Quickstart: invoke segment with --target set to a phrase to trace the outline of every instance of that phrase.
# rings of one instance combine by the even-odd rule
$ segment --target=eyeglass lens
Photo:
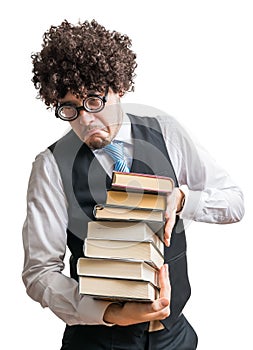
[[[58,107],[56,111],[57,116],[64,120],[71,120],[76,119],[78,115],[80,110],[85,110],[88,112],[97,112],[101,111],[104,107],[106,100],[106,96],[102,98],[102,97],[94,95],[95,96],[89,96],[84,100],[83,101],[83,106],[77,107],[73,105],[70,105],[66,104]]]
[[[87,98],[84,101],[84,107],[88,110],[94,111],[99,110],[100,110],[103,105],[104,101],[99,97],[92,96]]]

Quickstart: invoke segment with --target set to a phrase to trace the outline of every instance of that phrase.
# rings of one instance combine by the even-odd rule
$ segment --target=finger
[[[160,298],[156,300],[152,303],[152,308],[154,312],[153,317],[160,320],[165,318],[169,316],[170,312],[170,305],[171,289],[169,277],[168,266],[167,264],[164,264],[160,270],[159,274],[160,294]]]
[[[164,228],[164,244],[168,247],[170,246],[171,232],[170,227],[169,220],[167,220]]]
[[[170,281],[169,277],[168,264],[164,264],[160,270],[159,275],[160,294],[160,298],[168,298],[170,301],[171,292],[171,288]]]
[[[167,210],[170,214],[170,211],[173,211],[177,206],[178,189],[179,188],[174,188],[172,192],[167,196]]]
[[[160,298],[154,301],[151,305],[151,313],[156,313],[156,314],[170,306],[170,300],[168,298],[162,297],[164,298]],[[155,318],[158,315],[154,315]]]
[[[169,246],[170,244],[171,236],[173,228],[175,224],[176,218],[176,211],[172,212],[169,218],[167,219],[164,230],[164,242],[166,246]]]
[[[170,215],[170,218],[167,219],[165,226],[165,238],[167,238],[167,240],[170,236],[176,221],[176,212],[175,212]]]
[[[176,207],[177,190],[179,189],[175,188],[172,192],[167,198],[167,206],[165,216],[166,221],[165,225],[164,234],[164,242],[166,246],[170,246],[170,243],[172,231],[175,224],[176,218],[176,211],[177,205]]]

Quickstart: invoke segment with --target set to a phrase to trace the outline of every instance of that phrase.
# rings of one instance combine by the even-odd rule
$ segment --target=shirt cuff
[[[83,322],[83,324],[96,325],[101,324],[99,325],[112,326],[115,324],[108,323],[103,320],[104,314],[108,306],[114,302],[94,299],[93,297],[88,296],[84,296],[80,303],[79,302],[78,311],[80,318],[84,320],[87,319],[87,314],[89,319],[88,318],[87,322]]]
[[[192,220],[196,217],[196,213],[197,213],[200,206],[201,200],[202,191],[195,191],[189,190],[188,186],[187,185],[183,185],[179,187],[182,192],[184,193],[185,197],[184,205],[182,209],[178,214],[180,218],[188,220]]]

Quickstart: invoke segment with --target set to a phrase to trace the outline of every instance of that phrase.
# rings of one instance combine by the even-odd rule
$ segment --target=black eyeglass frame
[[[89,113],[97,113],[103,110],[108,99],[108,94],[109,88],[107,87],[105,91],[105,95],[101,96],[96,94],[88,94],[86,98],[84,99],[83,100],[83,106],[79,106],[79,107],[76,106],[71,103],[66,103],[60,104],[56,107],[55,112],[56,119],[57,118],[59,118],[64,121],[72,121],[78,118],[79,114],[81,110],[84,110]],[[69,118],[65,118],[60,115],[61,110],[65,107],[67,107],[69,106],[76,110],[76,114],[73,117]],[[101,101],[101,105],[100,107],[96,109],[92,109],[87,106],[87,101],[94,98],[94,97],[100,100]]]

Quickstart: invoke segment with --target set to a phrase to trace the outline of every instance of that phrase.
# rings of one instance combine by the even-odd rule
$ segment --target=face
[[[80,110],[78,118],[74,120],[69,122],[73,130],[79,138],[91,148],[94,149],[98,149],[103,147],[111,142],[111,141],[116,135],[122,123],[123,113],[120,104],[120,99],[119,94],[114,93],[110,88],[108,94],[107,101],[103,109],[99,112],[94,113],[88,112],[84,110]],[[83,104],[83,99],[79,99],[74,95],[70,92],[68,92],[63,99],[59,100],[59,104],[68,103],[77,107],[84,105]]]

